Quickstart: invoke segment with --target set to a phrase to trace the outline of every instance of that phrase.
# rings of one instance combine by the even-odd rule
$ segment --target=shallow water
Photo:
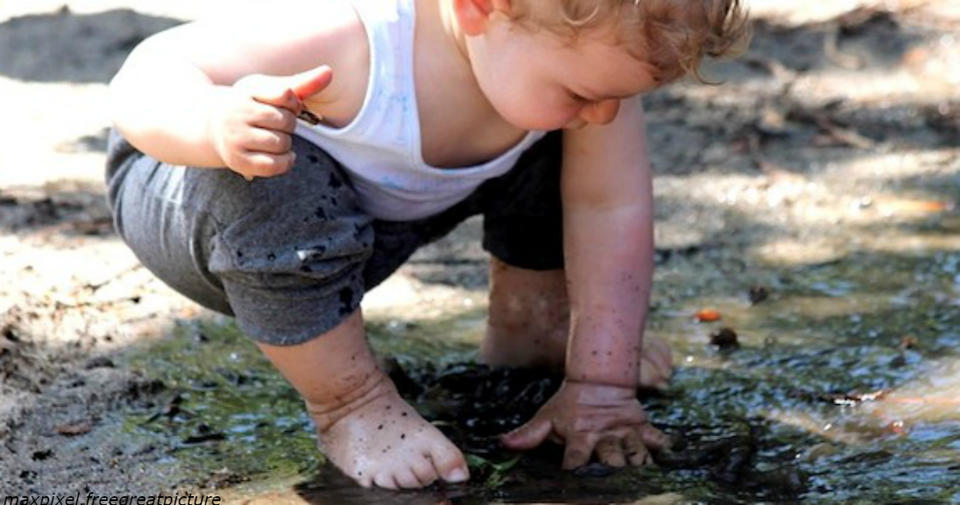
[[[295,394],[232,326],[205,325],[181,328],[180,335],[134,358],[132,364],[167,384],[164,400],[154,408],[128,415],[127,429],[171,447],[168,455],[204,484],[229,489],[228,494],[255,503],[581,503],[598,502],[703,503],[808,502],[817,503],[960,503],[960,253],[901,254],[859,253],[815,265],[771,266],[714,250],[662,258],[648,333],[668,339],[675,350],[676,375],[668,392],[643,399],[655,423],[676,438],[675,451],[658,456],[659,467],[616,471],[593,465],[577,474],[561,473],[556,447],[521,456],[500,450],[490,437],[521,422],[556,385],[556,379],[543,374],[496,371],[460,363],[471,360],[485,313],[478,307],[437,320],[372,320],[368,326],[373,346],[391,361],[395,377],[410,379],[400,388],[470,455],[474,479],[470,485],[399,494],[354,489],[325,464],[315,450],[311,426]],[[725,326],[738,333],[739,348],[722,350],[710,343],[710,335]],[[717,308],[723,319],[700,324],[692,316],[703,307]],[[763,285],[769,296],[755,305],[749,300],[750,288]]]

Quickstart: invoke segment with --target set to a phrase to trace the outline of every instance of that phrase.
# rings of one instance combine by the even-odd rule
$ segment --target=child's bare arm
[[[570,469],[586,463],[595,451],[602,462],[615,466],[648,462],[647,447],[662,448],[667,442],[665,435],[650,425],[636,395],[639,356],[653,270],[652,195],[651,174],[646,152],[642,108],[639,99],[625,100],[614,123],[568,131],[564,135],[564,162],[562,184],[564,212],[565,265],[571,309],[571,330],[567,347],[565,383],[531,421],[503,438],[506,445],[519,450],[539,445],[550,433],[561,438],[566,444],[563,466]]]
[[[363,28],[349,4],[332,0],[278,0],[256,10],[233,11],[219,19],[204,20],[182,25],[150,37],[134,50],[110,85],[111,116],[118,129],[136,148],[162,161],[193,166],[220,167],[227,165],[240,172],[263,176],[281,172],[290,164],[289,135],[295,125],[295,115],[303,105],[301,95],[312,94],[311,103],[333,102],[349,82],[328,86],[331,77],[318,70],[311,75],[301,74],[327,64],[335,71],[355,55],[345,48],[351,37],[364,36]],[[268,79],[264,76],[297,76],[289,79]]]
[[[564,207],[565,263],[571,307],[571,333],[567,351],[566,376],[572,380],[635,388],[638,375],[637,365],[649,300],[653,268],[653,209],[652,178],[646,150],[644,120],[640,99],[624,100],[615,122],[566,132],[564,139],[564,162],[562,186]]]

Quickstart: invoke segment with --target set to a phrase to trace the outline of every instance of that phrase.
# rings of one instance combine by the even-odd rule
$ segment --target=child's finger
[[[323,65],[314,69],[295,75],[290,78],[290,87],[294,92],[299,100],[303,101],[325,89],[332,81],[333,73],[331,68],[327,65]]]
[[[501,441],[507,448],[515,450],[525,450],[534,448],[543,442],[551,432],[553,428],[552,422],[548,419],[535,417],[535,418],[522,426],[502,436]]]
[[[625,449],[627,459],[632,466],[640,466],[653,461],[649,450],[643,439],[641,430],[630,430],[624,437],[622,442]]]
[[[245,153],[240,157],[240,161],[234,166],[231,166],[232,169],[246,176],[265,177],[271,177],[281,175],[289,171],[292,167],[297,156],[292,151],[282,154],[271,154],[259,152],[249,152]]]
[[[628,456],[628,460],[632,466],[641,466],[646,465],[652,462],[652,457],[648,449],[641,445],[637,451],[632,453]]]
[[[248,132],[244,147],[251,152],[259,152],[271,154],[284,154],[290,151],[292,147],[292,137],[287,133],[261,128],[253,128]]]
[[[613,437],[604,437],[596,444],[596,452],[600,462],[610,466],[619,468],[626,465],[623,446],[619,438]]]
[[[250,113],[249,125],[289,133],[294,133],[297,124],[296,116],[291,110],[270,105],[265,104],[255,103]]]
[[[280,81],[281,78],[269,76],[260,76],[262,80],[256,81],[256,84],[252,86],[251,95],[256,102],[288,110],[294,114],[299,114],[302,110],[303,106],[295,91],[290,88],[285,82]]]
[[[250,75],[234,85],[249,91],[254,99],[258,102],[290,110],[295,114],[299,114],[302,108],[302,101],[320,92],[328,86],[332,79],[332,70],[326,65],[300,73],[288,76]]]
[[[595,444],[593,439],[594,435],[589,433],[577,433],[567,439],[564,454],[562,467],[566,470],[575,469],[588,463],[594,448]]]
[[[638,429],[640,437],[644,445],[653,449],[660,450],[669,447],[670,443],[669,437],[660,430],[649,424],[643,424]]]

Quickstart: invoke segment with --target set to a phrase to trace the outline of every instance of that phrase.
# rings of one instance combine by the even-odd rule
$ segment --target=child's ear
[[[509,15],[511,7],[511,0],[453,0],[454,9],[460,26],[466,36],[476,36],[484,33],[493,14],[498,12]]]

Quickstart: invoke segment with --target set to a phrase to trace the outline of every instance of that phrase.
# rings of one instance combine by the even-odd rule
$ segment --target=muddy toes
[[[412,464],[411,470],[422,484],[424,486],[430,485],[439,478],[430,456],[429,454],[424,454],[422,458]]]

